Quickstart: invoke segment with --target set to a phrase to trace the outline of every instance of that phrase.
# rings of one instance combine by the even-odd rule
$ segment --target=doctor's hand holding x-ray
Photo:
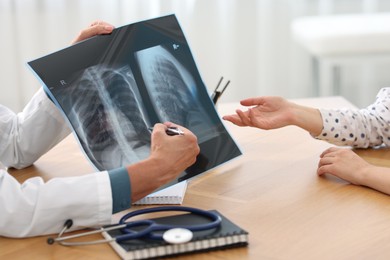
[[[0,236],[15,237],[24,237],[57,233],[62,229],[64,223],[68,218],[73,220],[73,230],[87,227],[98,226],[111,223],[112,214],[130,208],[132,201],[138,200],[152,192],[156,189],[174,179],[188,167],[194,163],[199,152],[196,135],[183,127],[168,122],[164,124],[156,124],[152,133],[151,142],[151,152],[148,158],[138,163],[117,169],[75,177],[54,178],[45,183],[40,177],[32,178],[21,184],[4,169],[0,169]],[[30,165],[66,137],[71,131],[59,111],[49,99],[41,87],[21,113],[16,114],[6,107],[0,104],[0,160],[6,167],[22,168]],[[96,35],[111,33],[114,27],[107,23],[98,20],[79,33],[71,43],[75,43]],[[178,127],[183,131],[185,135],[171,136],[166,134],[166,129],[171,126]]]

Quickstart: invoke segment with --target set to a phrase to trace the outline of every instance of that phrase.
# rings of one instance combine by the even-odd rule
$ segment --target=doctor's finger
[[[72,41],[72,44],[79,42],[97,35],[105,34],[109,34],[113,31],[114,27],[114,26],[106,22],[101,21],[97,21],[93,23],[89,26],[89,27],[81,31],[80,32],[76,38]]]
[[[166,128],[167,128],[164,124],[160,123],[156,123],[155,125],[154,123],[152,134],[152,140],[154,136],[160,136],[158,135],[165,136],[166,134]]]
[[[167,127],[175,127],[179,129],[185,133],[183,134],[193,134],[192,131],[185,127],[181,125],[176,124],[172,122],[168,121],[169,122],[164,122],[164,125]]]

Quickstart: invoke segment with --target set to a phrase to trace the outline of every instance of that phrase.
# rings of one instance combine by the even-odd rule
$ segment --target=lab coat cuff
[[[130,179],[126,167],[120,168],[108,171],[109,179],[110,177],[112,195],[113,207],[113,214],[122,211],[131,207],[131,190]]]

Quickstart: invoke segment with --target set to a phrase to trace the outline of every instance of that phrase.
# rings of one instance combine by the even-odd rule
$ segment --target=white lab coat
[[[75,229],[111,223],[112,201],[110,181],[107,172],[96,173],[78,177],[72,177],[56,178],[44,183],[42,179],[38,177],[32,178],[21,184],[4,169],[0,169],[0,236],[15,237],[23,237],[57,233],[62,229],[64,222],[68,219],[72,219],[74,223],[72,229]],[[35,162],[38,158],[49,150],[71,132],[60,113],[54,105],[47,97],[41,88],[21,113],[16,114],[7,108],[0,105],[0,160],[2,164],[8,167],[22,168],[30,165]]]

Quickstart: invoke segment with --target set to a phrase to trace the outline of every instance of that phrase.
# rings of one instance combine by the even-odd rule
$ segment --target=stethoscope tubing
[[[218,214],[211,212],[191,207],[175,206],[161,206],[163,207],[148,208],[134,211],[127,214],[120,219],[119,224],[107,227],[103,227],[99,229],[95,230],[67,236],[62,236],[65,231],[71,227],[73,221],[69,220],[65,222],[64,227],[59,234],[57,238],[50,238],[46,241],[50,244],[57,242],[64,246],[73,246],[90,245],[106,243],[115,241],[119,242],[139,238],[146,237],[153,239],[162,239],[163,234],[152,234],[156,231],[163,231],[175,228],[182,228],[187,229],[193,232],[196,231],[210,230],[219,226],[222,220]],[[158,224],[151,220],[142,220],[127,222],[126,221],[135,216],[151,213],[160,212],[164,211],[182,211],[209,218],[212,221],[206,224],[190,225],[172,225]],[[93,240],[95,241],[68,242],[65,240],[69,240],[95,234],[110,231],[120,229],[124,234],[111,239]],[[139,226],[149,226],[140,231],[136,231],[129,228],[136,227]]]
[[[126,224],[118,224],[116,225],[111,227],[101,228],[96,230],[85,232],[78,234],[61,237],[63,236],[61,236],[63,232],[59,233],[59,237],[55,238],[55,242],[59,242],[60,244],[68,246],[81,245],[81,244],[85,245],[102,243],[106,243],[111,242],[116,240],[114,239],[108,239],[91,241],[83,242],[64,242],[65,240],[69,240],[86,236],[92,235],[94,234],[106,232],[119,229],[126,227]]]
[[[153,232],[158,231],[162,231],[171,229],[176,228],[184,228],[189,230],[193,232],[207,230],[212,229],[220,225],[221,221],[221,217],[217,214],[196,208],[180,206],[163,206],[155,208],[149,208],[131,212],[122,217],[119,222],[121,224],[125,224],[127,220],[134,216],[157,212],[168,211],[179,211],[188,212],[197,215],[203,216],[208,218],[212,220],[212,221],[206,224],[190,225],[166,225],[158,224],[153,221],[149,220],[143,220],[139,221],[131,222],[127,226],[122,229],[123,235],[116,237],[116,241],[119,242],[142,237],[148,235],[148,238],[155,239],[162,239],[162,234],[153,234]],[[129,227],[139,226],[142,225],[148,225],[150,226],[139,232],[134,231]]]

